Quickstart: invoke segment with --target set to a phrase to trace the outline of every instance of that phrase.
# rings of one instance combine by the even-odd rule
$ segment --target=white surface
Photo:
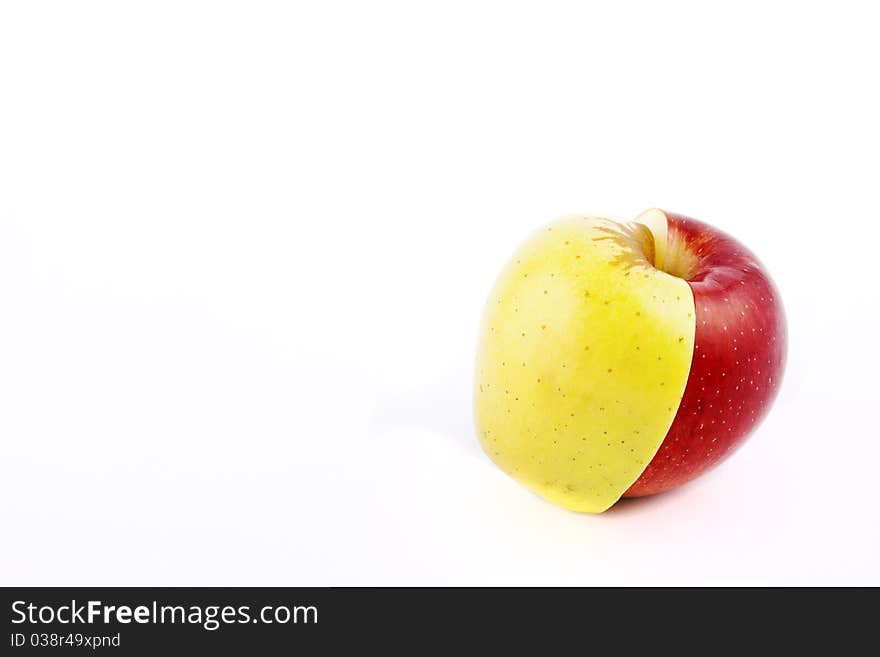
[[[880,584],[877,290],[880,109],[875,71],[880,54],[869,3],[742,3],[723,11],[707,3],[486,3],[424,3],[71,3],[5,2],[0,15],[0,584],[181,585],[544,584]],[[536,227],[561,215],[596,211],[630,217],[655,205],[715,223],[753,248],[772,271],[787,306],[791,334],[788,372],[776,408],[749,443],[720,469],[675,493],[620,505],[603,516],[576,515],[551,506],[508,479],[480,453],[471,421],[472,360],[481,305],[506,256]]]

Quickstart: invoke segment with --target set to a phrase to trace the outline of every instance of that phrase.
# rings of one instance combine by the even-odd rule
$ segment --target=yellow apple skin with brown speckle
[[[665,232],[659,236],[650,221],[625,224],[598,216],[561,220],[539,231],[517,251],[498,279],[488,301],[480,330],[475,388],[475,420],[483,449],[502,470],[541,496],[573,511],[602,512],[614,504],[644,471],[667,435],[683,396],[694,351],[695,323],[694,298],[686,281],[653,266],[665,247]]]

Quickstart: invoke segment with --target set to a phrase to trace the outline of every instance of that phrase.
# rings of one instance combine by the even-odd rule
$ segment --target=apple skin
[[[692,253],[698,259],[687,281],[693,293],[696,318],[693,361],[683,397],[668,433],[655,456],[623,497],[647,496],[677,487],[697,477],[730,456],[746,439],[767,413],[778,392],[785,365],[787,345],[787,328],[780,296],[763,265],[746,247],[721,231],[696,220],[668,212],[669,244]]]

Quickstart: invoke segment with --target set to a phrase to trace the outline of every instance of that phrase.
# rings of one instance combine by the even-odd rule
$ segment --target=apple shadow
[[[717,475],[719,468],[715,467],[693,480],[687,482],[675,488],[651,495],[631,498],[620,498],[610,509],[599,515],[612,518],[621,518],[644,513],[655,513],[668,504],[672,508],[680,508],[685,504],[681,498],[692,496],[694,489],[706,485],[707,481]]]
[[[686,485],[682,487],[656,494],[647,496],[630,498],[621,498],[611,507],[598,516],[606,518],[620,518],[639,514],[647,512],[654,512],[659,507],[669,503],[674,503],[675,498],[680,497]]]
[[[407,427],[418,427],[446,437],[456,447],[472,455],[482,455],[473,418],[473,373],[470,361],[463,356],[454,359],[446,370],[436,373],[430,382],[407,386],[390,386],[380,392],[370,422],[371,430],[380,432]]]

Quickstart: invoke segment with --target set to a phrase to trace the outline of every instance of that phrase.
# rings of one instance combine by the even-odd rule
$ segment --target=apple
[[[655,494],[685,484],[725,459],[749,436],[767,412],[778,391],[784,368],[787,340],[785,319],[780,297],[764,267],[747,248],[723,232],[696,220],[653,208],[631,222],[591,216],[560,220],[541,230],[520,247],[497,280],[486,305],[479,340],[475,389],[475,420],[483,450],[504,472],[545,498],[574,511],[603,512],[621,498]]]

